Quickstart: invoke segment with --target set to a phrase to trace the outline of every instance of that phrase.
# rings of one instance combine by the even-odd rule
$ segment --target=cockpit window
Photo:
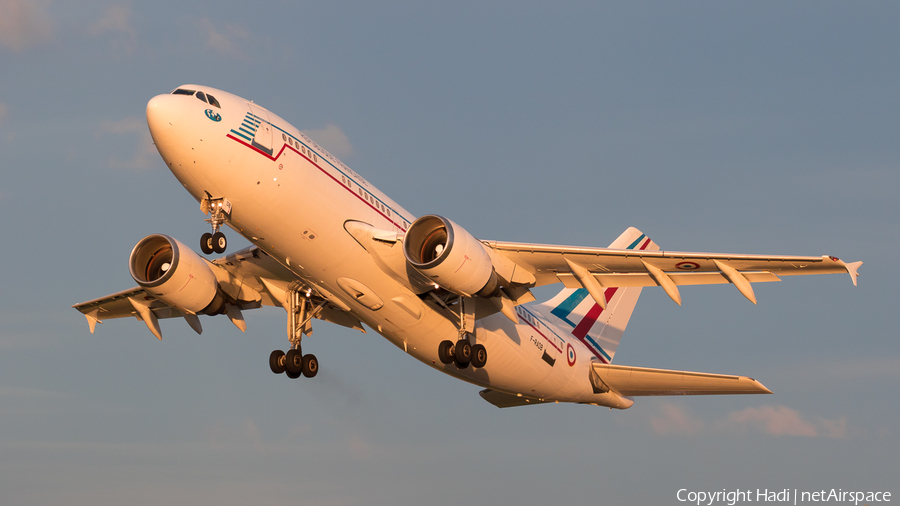
[[[207,94],[207,97],[209,104],[214,106],[218,108],[222,108],[221,107],[218,101],[211,95]]]
[[[170,94],[179,95],[194,95],[195,91],[194,90],[182,89],[180,88],[175,90]]]
[[[206,97],[206,96],[202,91],[198,91],[195,96],[195,97],[204,102],[207,102]]]

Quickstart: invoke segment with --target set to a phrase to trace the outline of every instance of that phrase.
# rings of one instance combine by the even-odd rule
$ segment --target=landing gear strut
[[[200,242],[201,251],[205,254],[210,254],[214,252],[219,254],[224,253],[227,247],[227,240],[224,234],[218,230],[227,220],[227,215],[231,213],[232,205],[230,201],[224,197],[215,199],[207,192],[207,198],[201,201],[201,211],[210,216],[204,220],[212,226],[212,232],[202,234]]]
[[[286,353],[276,349],[270,354],[269,363],[271,371],[276,374],[284,373],[290,378],[295,379],[301,376],[312,378],[318,373],[319,365],[316,357],[312,354],[302,355],[301,341],[303,334],[310,335],[312,331],[310,321],[321,309],[326,304],[325,300],[311,310],[307,310],[310,303],[309,296],[310,292],[302,293],[298,286],[288,290],[287,294],[288,310],[288,321],[287,332],[291,347]]]
[[[470,364],[475,368],[483,368],[487,361],[487,351],[482,344],[471,345],[471,334],[466,328],[474,326],[474,305],[471,301],[467,306],[466,298],[461,296],[459,300],[459,311],[460,315],[459,336],[456,344],[449,340],[441,341],[438,350],[438,357],[443,364],[455,363],[459,369],[466,369]]]

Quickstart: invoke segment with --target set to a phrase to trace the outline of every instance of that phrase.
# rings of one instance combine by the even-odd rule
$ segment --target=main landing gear
[[[438,348],[438,354],[440,361],[444,364],[455,363],[459,369],[466,369],[470,364],[475,368],[483,368],[487,361],[487,351],[482,344],[471,345],[471,333],[467,331],[467,327],[474,327],[474,306],[472,302],[465,304],[466,298],[461,296],[459,300],[460,323],[459,328],[459,337],[456,344],[449,340],[442,341]]]
[[[302,375],[309,378],[316,376],[319,368],[317,358],[312,354],[302,355],[301,341],[303,334],[311,335],[312,331],[310,321],[326,303],[325,299],[312,310],[307,310],[310,303],[308,289],[304,295],[298,287],[292,287],[287,291],[288,313],[287,332],[291,347],[286,353],[280,350],[275,350],[270,354],[269,363],[271,371],[276,374],[285,373],[289,378],[294,379],[298,378]]]
[[[297,379],[302,375],[309,378],[316,376],[318,369],[318,362],[316,356],[311,354],[303,355],[300,348],[292,348],[286,353],[280,350],[275,350],[270,354],[269,363],[271,370],[276,374],[285,373],[288,378]]]
[[[442,341],[439,346],[438,350],[438,354],[442,363],[446,364],[455,363],[458,368],[464,369],[470,365],[475,368],[482,368],[486,365],[487,357],[487,353],[485,347],[480,344],[471,345],[468,336],[459,340],[455,343],[449,340]]]
[[[212,226],[212,232],[202,234],[200,242],[201,251],[205,254],[211,254],[214,252],[218,254],[224,253],[227,247],[227,237],[218,229],[227,221],[227,215],[231,213],[232,205],[225,197],[215,199],[206,191],[207,197],[201,201],[201,211],[210,216],[204,220]]]

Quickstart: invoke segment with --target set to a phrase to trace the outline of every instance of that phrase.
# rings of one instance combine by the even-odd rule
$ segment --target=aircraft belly
[[[224,149],[205,170],[212,171],[224,166],[233,173],[217,178],[221,183],[221,196],[227,197],[235,205],[229,225],[297,275],[302,280],[351,308],[355,317],[418,360],[452,376],[488,388],[540,398],[557,399],[562,392],[573,399],[580,385],[559,346],[542,337],[522,321],[518,326],[499,313],[478,321],[474,342],[486,346],[490,360],[485,367],[460,369],[454,364],[445,365],[438,360],[437,349],[441,341],[458,339],[457,322],[422,300],[380,268],[372,257],[344,228],[344,221],[356,220],[389,230],[393,225],[359,199],[347,200],[343,189],[319,168],[292,151],[285,151],[274,161],[231,140],[236,149]],[[588,384],[586,372],[583,383]]]

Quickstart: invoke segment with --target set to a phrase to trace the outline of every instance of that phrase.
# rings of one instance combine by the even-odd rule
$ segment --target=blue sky
[[[0,489],[8,504],[239,504],[286,501],[332,505],[597,503],[676,504],[677,489],[898,489],[900,351],[892,308],[900,278],[892,254],[899,250],[900,7],[890,2],[609,2],[455,2],[440,6],[409,2],[153,2],[0,0],[0,215],[3,219],[0,306]],[[132,246],[146,234],[162,232],[191,243],[206,229],[197,205],[179,186],[151,146],[143,112],[148,99],[186,82],[211,85],[254,100],[295,124],[416,215],[439,212],[484,239],[605,246],[628,226],[638,226],[666,250],[829,255],[865,261],[858,289],[844,276],[796,278],[757,287],[758,307],[727,286],[686,288],[679,308],[660,290],[645,290],[616,356],[618,363],[750,375],[775,391],[772,396],[640,399],[626,412],[563,404],[499,410],[479,398],[477,388],[432,371],[378,337],[320,323],[304,347],[318,356],[323,370],[315,380],[286,381],[267,370],[268,353],[286,345],[283,311],[270,308],[247,314],[248,332],[243,335],[226,320],[205,318],[202,337],[180,321],[164,321],[161,343],[138,321],[108,321],[92,336],[72,304],[134,286],[125,265]]]

